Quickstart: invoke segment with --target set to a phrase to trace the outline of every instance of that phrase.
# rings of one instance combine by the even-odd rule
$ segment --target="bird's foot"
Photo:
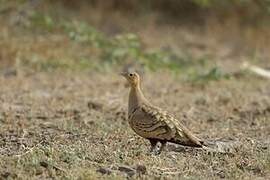
[[[160,147],[157,143],[159,142],[156,140],[151,139],[150,141],[151,145],[150,153],[153,155],[160,155],[162,150],[163,150],[166,145],[166,141],[160,141],[161,145]]]
[[[161,154],[161,152],[158,148],[158,150],[156,150],[152,153],[155,155],[156,155],[156,156]]]
[[[161,154],[161,152],[160,148],[151,148],[150,153],[151,155],[155,155],[156,156]]]

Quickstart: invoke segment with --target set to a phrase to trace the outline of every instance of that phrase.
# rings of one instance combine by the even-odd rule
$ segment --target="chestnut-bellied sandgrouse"
[[[144,96],[141,90],[140,76],[135,72],[124,72],[120,74],[126,78],[130,85],[130,89],[128,107],[128,119],[130,127],[140,136],[149,140],[151,144],[151,152],[158,154],[160,153],[168,141],[169,142],[179,144],[184,146],[197,147],[203,147],[203,141],[198,138],[189,131],[186,127],[182,125],[180,121],[176,119],[165,111],[151,104]],[[161,143],[161,147],[157,150],[156,146],[159,141]]]

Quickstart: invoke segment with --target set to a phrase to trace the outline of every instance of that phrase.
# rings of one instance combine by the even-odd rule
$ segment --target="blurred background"
[[[269,64],[270,18],[270,2],[266,0],[230,0],[226,1],[210,0],[101,0],[60,0],[56,1],[48,0],[0,0],[0,69],[3,74],[15,74],[19,71],[27,72],[48,71],[102,71],[121,70],[133,67],[140,69],[153,71],[162,70],[184,74],[188,77],[195,79],[205,76],[215,79],[228,76],[237,72],[241,71],[241,63],[248,61],[266,68]]]

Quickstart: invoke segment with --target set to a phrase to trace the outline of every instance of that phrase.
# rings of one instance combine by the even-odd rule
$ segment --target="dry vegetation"
[[[103,12],[99,9],[88,6],[63,7],[62,4],[43,4],[35,6],[17,4],[7,0],[0,8],[0,121],[0,179],[123,179],[127,178],[144,179],[269,179],[270,175],[270,87],[269,80],[260,78],[240,69],[241,61],[246,61],[263,66],[269,65],[269,52],[266,51],[267,39],[258,42],[258,39],[269,35],[268,26],[253,28],[239,29],[239,24],[233,20],[226,20],[228,25],[236,24],[226,32],[221,28],[227,26],[211,20],[205,22],[204,28],[194,24],[180,25],[175,22],[167,22],[155,12],[148,15],[136,15],[125,12],[111,11]],[[222,139],[237,142],[234,154],[209,153],[201,150],[184,148],[168,149],[159,156],[150,155],[148,142],[134,134],[128,125],[126,112],[128,92],[124,79],[116,74],[128,65],[139,68],[143,75],[143,89],[146,95],[155,104],[168,110],[180,119],[185,113],[184,123],[200,137],[208,139]],[[92,14],[89,18],[89,8]],[[129,21],[136,16],[133,22]]]

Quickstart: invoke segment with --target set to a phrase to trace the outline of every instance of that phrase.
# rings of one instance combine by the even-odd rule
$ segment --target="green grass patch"
[[[150,50],[144,47],[140,37],[132,33],[123,33],[113,36],[109,36],[87,23],[82,21],[73,20],[57,19],[45,13],[35,13],[31,18],[31,27],[36,33],[45,31],[52,35],[65,37],[69,39],[69,47],[81,47],[81,49],[91,49],[91,53],[90,51],[83,55],[76,55],[78,51],[69,53],[76,58],[68,57],[71,55],[65,55],[64,57],[54,58],[50,58],[39,56],[38,54],[24,60],[23,64],[30,67],[34,67],[35,70],[40,71],[69,70],[73,71],[80,70],[95,70],[99,71],[122,70],[122,68],[128,64],[138,65],[146,70],[152,71],[167,70],[177,74],[190,74],[189,80],[194,83],[204,83],[209,81],[229,78],[229,75],[225,73],[219,68],[210,66],[209,57],[194,58],[191,54],[186,53],[186,54],[179,55],[170,48],[162,49],[152,49]]]
[[[66,21],[56,24],[60,24],[57,26],[53,26],[54,22],[50,16],[46,15],[43,18],[39,17],[34,20],[41,20],[39,22],[34,21],[37,28],[53,30],[50,28],[54,27],[56,31],[59,27],[73,42],[85,47],[89,47],[98,49],[99,55],[98,57],[101,61],[101,65],[108,64],[113,67],[125,64],[129,62],[137,62],[144,65],[148,69],[150,70],[167,69],[175,71],[179,71],[188,66],[194,65],[196,60],[193,60],[187,56],[185,57],[180,57],[170,50],[152,50],[150,51],[144,48],[140,39],[136,34],[128,33],[119,34],[115,36],[111,37],[107,36],[103,33],[99,31],[92,26],[84,22],[74,21]]]
[[[189,75],[189,81],[195,83],[205,83],[209,81],[217,81],[221,79],[227,79],[231,78],[231,75],[227,73],[223,72],[224,71],[220,68],[215,66],[209,69],[205,72],[201,72],[195,71]]]

